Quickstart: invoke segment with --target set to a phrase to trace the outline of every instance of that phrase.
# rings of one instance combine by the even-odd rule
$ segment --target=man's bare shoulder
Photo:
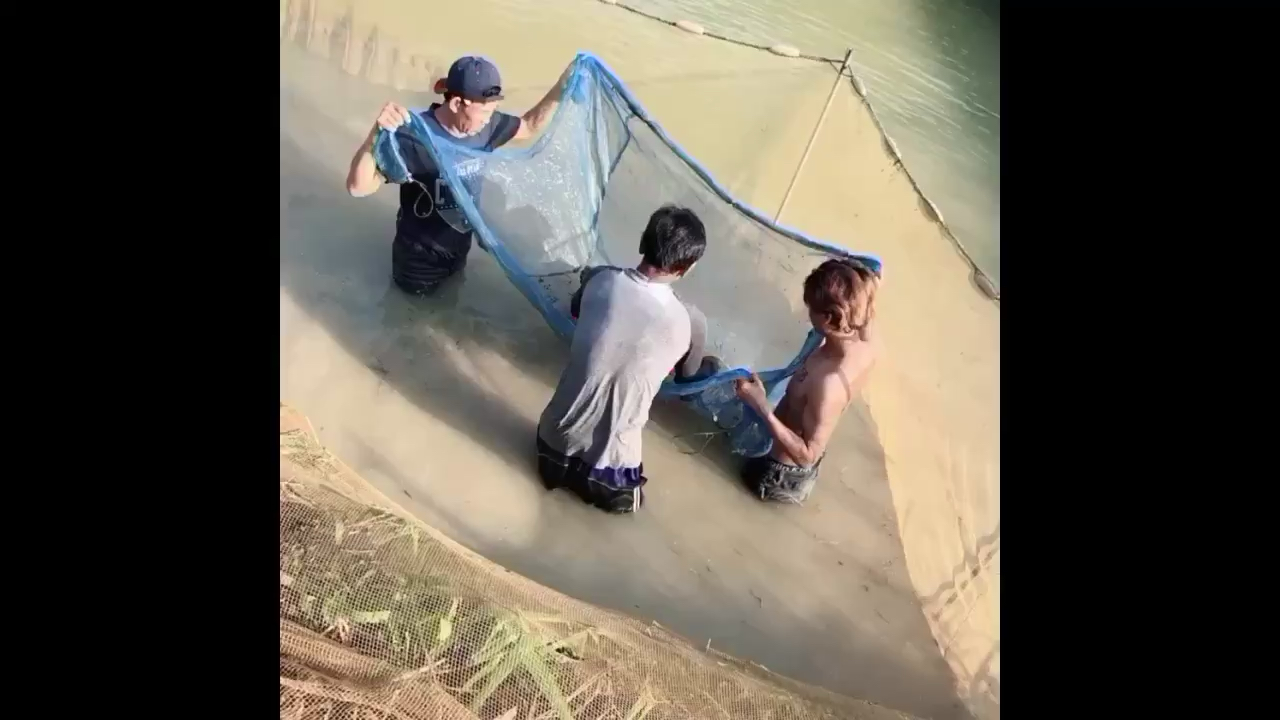
[[[813,370],[811,383],[814,391],[820,392],[823,404],[843,404],[850,389],[847,382],[848,374],[844,367],[844,363],[836,361],[825,362]]]
[[[817,358],[809,369],[810,394],[821,394],[820,405],[843,408],[860,393],[870,369],[875,362],[876,352],[873,343],[861,342],[850,347],[842,357],[836,358],[831,357]]]
[[[862,390],[872,368],[876,362],[878,354],[877,343],[864,341],[856,344],[846,356],[841,366],[843,373],[842,381],[847,382],[850,401]]]
[[[809,358],[795,375],[788,387],[788,393],[808,402],[814,399],[819,395],[824,395],[829,383],[838,381],[840,363],[830,358],[814,355]]]
[[[860,374],[874,364],[879,354],[879,343],[873,340],[856,343],[850,350],[846,358],[846,369],[853,369]]]

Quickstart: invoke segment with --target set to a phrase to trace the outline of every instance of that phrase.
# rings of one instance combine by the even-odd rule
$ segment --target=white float
[[[678,28],[696,35],[705,35],[705,29],[700,25],[694,22],[686,20],[676,21],[675,26]]]
[[[941,212],[937,205],[931,200],[926,197],[924,200],[928,206],[935,220],[940,224],[945,225],[945,222]]]
[[[899,161],[903,160],[902,159],[900,152],[896,143],[893,139],[886,134],[884,136],[884,140],[887,148],[893,157]]]
[[[992,282],[986,275],[979,271],[975,270],[974,275],[975,284],[991,299],[999,299],[999,294]]]

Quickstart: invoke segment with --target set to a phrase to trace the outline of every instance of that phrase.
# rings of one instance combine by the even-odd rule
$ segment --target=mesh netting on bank
[[[305,418],[282,405],[280,445],[280,718],[507,720],[679,720],[701,718],[730,720],[867,718],[873,720],[907,717],[900,713],[790,681],[751,664],[693,645],[659,626],[579,602],[488,562],[398,510],[321,447]]]
[[[492,254],[506,275],[562,337],[571,337],[575,325],[568,308],[584,268],[600,265],[633,266],[639,261],[639,238],[652,212],[670,202],[693,209],[707,227],[708,251],[695,270],[672,287],[684,302],[701,310],[708,320],[708,352],[720,358],[728,368],[702,380],[678,384],[669,378],[660,393],[684,398],[727,431],[734,452],[755,457],[768,452],[772,441],[762,421],[735,396],[732,381],[756,370],[775,404],[785,390],[785,383],[819,342],[802,308],[793,305],[779,287],[799,287],[810,270],[829,257],[849,257],[880,273],[881,261],[873,255],[852,252],[778,224],[734,197],[669,137],[620,80],[600,59],[588,53],[578,54],[565,88],[564,98],[548,128],[531,147],[482,152],[439,139],[415,111],[409,124],[397,131],[425,146],[483,247]],[[413,182],[398,140],[381,130],[374,149],[382,173],[395,182]]]

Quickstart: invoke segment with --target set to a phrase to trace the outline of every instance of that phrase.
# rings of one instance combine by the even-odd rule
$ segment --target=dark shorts
[[[750,489],[759,496],[761,500],[802,504],[809,496],[817,480],[821,459],[811,467],[807,468],[782,463],[768,456],[748,459],[742,470],[742,477]]]
[[[637,512],[643,504],[643,486],[648,480],[641,474],[635,487],[619,487],[592,477],[592,468],[578,458],[568,457],[552,448],[539,435],[537,439],[538,473],[548,490],[563,488],[571,490],[586,502],[608,512],[618,514]]]
[[[437,242],[427,239],[410,239],[397,233],[392,246],[392,279],[399,288],[411,294],[428,295],[434,294],[442,283],[465,267],[471,244],[469,235],[460,238],[449,238],[447,242]]]

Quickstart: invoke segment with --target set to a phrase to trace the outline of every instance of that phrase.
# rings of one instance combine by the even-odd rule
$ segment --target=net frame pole
[[[813,147],[838,90],[841,85],[854,48],[849,47],[838,70],[837,75],[823,109],[814,128],[784,196],[774,217],[774,223],[778,222],[790,198]]]

